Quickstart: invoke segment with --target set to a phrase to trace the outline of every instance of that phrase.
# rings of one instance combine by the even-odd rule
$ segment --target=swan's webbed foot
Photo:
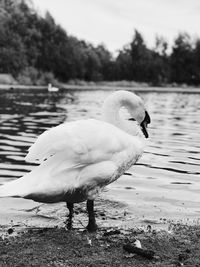
[[[98,227],[95,221],[94,223],[89,222],[86,228],[88,231],[89,232],[93,232],[97,231]]]
[[[69,211],[68,217],[66,221],[66,226],[68,230],[72,230],[72,226],[73,222],[72,223],[73,213],[73,207],[74,207],[73,203],[71,203],[67,202],[67,207]]]
[[[86,227],[89,232],[93,232],[97,230],[98,228],[97,224],[96,223],[95,215],[94,210],[94,201],[92,200],[87,200],[87,205],[86,203],[87,207],[88,215],[89,219],[87,227]]]

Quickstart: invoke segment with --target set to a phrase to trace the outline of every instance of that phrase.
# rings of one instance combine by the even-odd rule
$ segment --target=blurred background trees
[[[151,85],[164,85],[169,83],[195,85],[200,85],[200,39],[192,40],[190,36],[186,33],[179,33],[174,42],[171,52],[166,52],[169,50],[167,41],[161,36],[156,36],[155,41],[155,45],[152,49],[148,48],[142,35],[139,31],[135,30],[131,43],[123,47],[115,58],[112,55],[103,44],[95,46],[87,42],[68,35],[64,29],[54,21],[53,17],[47,12],[44,17],[40,16],[34,9],[30,1],[16,0],[0,0],[0,73],[10,73],[19,83],[28,84],[46,84],[57,79],[62,82],[67,82],[71,80],[100,81],[115,81],[124,80],[149,83]]]

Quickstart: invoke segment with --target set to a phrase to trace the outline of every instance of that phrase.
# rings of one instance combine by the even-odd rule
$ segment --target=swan
[[[19,197],[45,203],[66,202],[68,210],[67,228],[72,229],[73,205],[76,203],[87,201],[87,209],[89,218],[87,227],[88,231],[95,231],[97,228],[94,212],[94,201],[105,186],[113,182],[121,176],[141,157],[145,143],[145,138],[148,138],[147,126],[150,122],[150,118],[140,97],[129,91],[117,91],[108,96],[103,104],[102,120],[89,119],[67,122],[47,130],[39,136],[35,143],[30,147],[25,160],[29,162],[36,162],[41,164],[35,167],[32,171],[20,178],[5,184],[0,187],[0,197]],[[131,117],[126,120],[119,114],[122,107],[126,108]]]
[[[52,87],[52,85],[50,82],[48,85],[48,91],[51,92],[58,92],[59,90],[59,88],[57,87]]]

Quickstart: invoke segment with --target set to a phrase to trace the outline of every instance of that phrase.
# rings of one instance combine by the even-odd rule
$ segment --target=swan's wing
[[[54,170],[55,160],[52,156],[48,161],[43,162],[40,166],[38,166],[24,176],[11,182],[9,182],[0,187],[0,197],[22,197],[32,199],[36,201],[43,202],[54,202],[63,201],[67,197],[71,197],[76,189],[82,190],[83,192],[87,192],[86,195],[91,198],[94,194],[94,196],[99,193],[100,188],[112,182],[112,178],[117,170],[117,166],[112,161],[106,161],[94,164],[91,164],[84,167],[78,166],[71,167],[65,168],[61,170],[58,164],[58,168],[55,173]],[[53,157],[59,156],[58,154]]]
[[[125,133],[114,126],[108,123],[101,121],[91,119],[89,120],[81,120],[73,122],[65,123],[46,131],[40,135],[34,144],[30,147],[29,152],[25,159],[32,162],[37,161],[41,162],[56,154],[61,153],[65,163],[70,161],[72,165],[76,165],[93,163],[101,161],[109,160],[113,154],[123,150],[128,146],[127,139],[122,136]]]
[[[32,171],[21,178],[0,188],[0,196],[16,196],[29,197],[38,201],[57,201],[58,197],[62,198],[63,194],[70,193],[76,188],[80,188],[87,189],[88,192],[94,189],[103,187],[114,180],[124,172],[124,165],[130,166],[130,162],[134,163],[142,151],[142,147],[137,140],[114,126],[108,123],[95,120],[85,120],[62,124],[47,131],[42,134],[31,147],[27,156],[27,160],[35,161],[39,160],[41,164],[32,170]],[[118,169],[121,165],[122,170]],[[91,195],[96,193],[92,191]]]

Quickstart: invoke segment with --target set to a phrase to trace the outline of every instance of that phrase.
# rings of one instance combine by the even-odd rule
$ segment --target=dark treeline
[[[115,81],[124,80],[141,82],[145,82],[154,85],[162,85],[170,83],[196,85],[200,85],[200,39],[192,40],[187,33],[180,33],[175,40],[170,53],[167,53],[168,49],[168,43],[163,37],[156,37],[155,46],[152,50],[148,48],[141,33],[135,30],[131,43],[119,51],[117,57],[113,58],[112,54],[102,45],[96,46],[68,35],[61,26],[56,24],[52,16],[47,12],[44,18],[36,12],[31,2],[19,0],[0,0],[0,73],[10,73],[20,82],[26,84],[32,83],[37,84],[44,84],[56,79],[62,82],[67,82],[71,80],[100,81]]]

